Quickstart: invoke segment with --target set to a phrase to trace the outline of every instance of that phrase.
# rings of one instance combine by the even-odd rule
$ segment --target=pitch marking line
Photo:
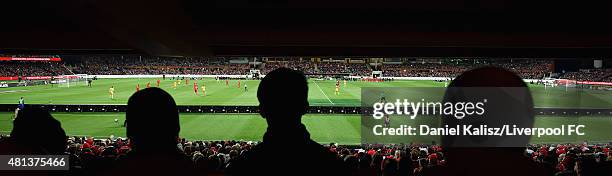
[[[9,90],[5,91],[0,91],[0,94],[7,94],[14,93],[25,92],[29,92],[29,90]]]
[[[335,105],[335,103],[333,103],[329,97],[325,94],[316,81],[314,81],[315,85],[317,86],[320,91],[325,97],[332,105]]]

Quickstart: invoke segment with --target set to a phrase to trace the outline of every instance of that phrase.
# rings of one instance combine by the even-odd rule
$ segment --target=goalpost
[[[87,81],[88,77],[87,74],[77,74],[75,75],[63,75],[56,78],[54,82],[60,87],[64,87],[83,86],[87,86]]]
[[[383,77],[383,72],[381,71],[372,71],[372,75],[371,73],[372,78],[374,78],[374,79]]]
[[[249,71],[249,75],[247,75],[247,78],[254,79],[260,79],[261,74],[260,71],[261,70],[256,69],[252,69]]]
[[[577,86],[577,82],[576,80],[562,79],[558,79],[554,80],[552,88],[553,87],[560,87],[564,88],[566,92],[567,92],[569,88],[576,88]],[[545,83],[545,89],[547,88]]]

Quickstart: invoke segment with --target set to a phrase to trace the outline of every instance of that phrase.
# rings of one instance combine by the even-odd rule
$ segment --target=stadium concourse
[[[541,80],[551,77],[579,81],[612,82],[612,69],[596,69],[592,68],[558,73],[554,73],[554,64],[552,60],[533,59],[407,58],[397,59],[289,58],[175,58],[132,56],[68,56],[59,61],[34,61],[22,60],[0,61],[0,77],[9,78],[6,82],[25,82],[48,81],[54,76],[84,74],[93,75],[250,75],[252,70],[260,70],[262,76],[277,68],[286,67],[301,71],[310,76],[309,103],[329,109],[315,109],[302,120],[310,129],[314,140],[321,143],[349,168],[351,173],[369,173],[365,175],[417,175],[444,166],[447,160],[444,149],[438,145],[435,139],[417,139],[406,144],[359,144],[359,116],[350,114],[346,107],[359,113],[360,87],[445,87],[445,81],[420,80],[373,82],[368,80],[352,81],[346,84],[332,79],[371,77],[374,71],[381,71],[385,77],[454,77],[470,69],[488,65],[493,65],[510,70],[525,79]],[[157,79],[162,79],[160,87],[168,91],[177,100],[176,104],[195,107],[187,109],[180,107],[182,128],[178,148],[198,167],[214,174],[222,174],[227,166],[237,157],[258,143],[265,128],[264,120],[251,108],[258,104],[255,95],[260,80],[229,80],[227,84],[224,77],[198,79],[170,77],[160,78],[102,79],[94,80],[92,87],[82,85],[66,88],[44,85],[4,88],[0,92],[0,103],[12,106],[23,95],[27,104],[38,104],[53,107],[54,117],[61,121],[69,136],[66,151],[71,156],[71,165],[83,171],[87,168],[104,167],[102,163],[124,155],[132,149],[129,143],[123,136],[125,131],[116,120],[123,121],[124,114],[117,108],[125,105],[128,98],[138,86],[143,89],[149,84],[153,88]],[[548,126],[578,121],[597,128],[591,130],[588,139],[554,137],[534,139],[524,152],[525,156],[547,167],[552,172],[563,174],[576,174],[576,168],[590,170],[611,161],[608,127],[612,125],[608,111],[596,111],[612,105],[612,95],[606,90],[591,90],[579,97],[567,95],[567,88],[548,89],[536,80],[530,84],[536,106],[545,108],[536,121],[536,126]],[[546,111],[546,107],[573,108],[577,106],[595,109],[577,118],[561,115],[563,111]],[[12,129],[10,117],[13,113],[0,113],[0,134],[5,134]],[[199,86],[206,85],[207,96],[194,96],[191,84],[197,81]],[[215,114],[203,113],[201,105],[223,107],[228,109],[214,109]],[[249,112],[230,114],[231,107],[250,106]],[[117,91],[114,99],[108,98],[108,89],[112,86]],[[337,96],[333,90],[339,82],[342,92]],[[286,146],[288,158],[294,154],[290,146]],[[85,105],[91,105],[95,112],[86,112]],[[227,126],[234,126],[239,130],[223,129]],[[95,109],[100,103],[109,107]],[[205,135],[199,128],[210,129]],[[181,83],[176,89],[172,86],[177,82]],[[581,102],[576,104],[575,98],[580,98]],[[65,108],[72,112],[60,112]],[[342,106],[336,110],[333,106]],[[71,108],[80,108],[76,112]],[[37,80],[28,77],[44,79]],[[244,85],[248,85],[249,92]]]

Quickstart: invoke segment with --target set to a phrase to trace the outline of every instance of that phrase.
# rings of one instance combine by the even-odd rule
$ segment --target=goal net
[[[559,87],[564,87],[575,88],[576,86],[577,81],[575,80],[562,79],[558,79],[554,81],[554,84]]]
[[[83,86],[87,86],[87,75],[85,74],[78,74],[74,75],[63,75],[58,77],[54,82],[60,87],[66,87]]]
[[[261,71],[256,69],[252,69],[249,71],[249,75],[247,75],[247,78],[254,79],[260,79],[261,73],[259,72]]]

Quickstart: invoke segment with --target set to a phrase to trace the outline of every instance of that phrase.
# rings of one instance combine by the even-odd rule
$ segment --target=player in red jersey
[[[157,83],[156,81],[157,85],[158,88],[160,85],[160,79],[157,79]]]
[[[140,89],[139,83],[138,85],[137,83],[136,90],[137,91],[141,90]]]
[[[242,87],[239,85],[241,85],[241,81],[239,79],[238,82],[237,87],[240,88]]]
[[[226,86],[227,87],[229,87],[229,80],[227,79],[225,80]]]
[[[194,85],[193,90],[194,88],[195,95],[198,95],[198,89],[197,82],[194,81]]]
[[[150,88],[150,83],[149,81],[146,85],[146,88]]]

